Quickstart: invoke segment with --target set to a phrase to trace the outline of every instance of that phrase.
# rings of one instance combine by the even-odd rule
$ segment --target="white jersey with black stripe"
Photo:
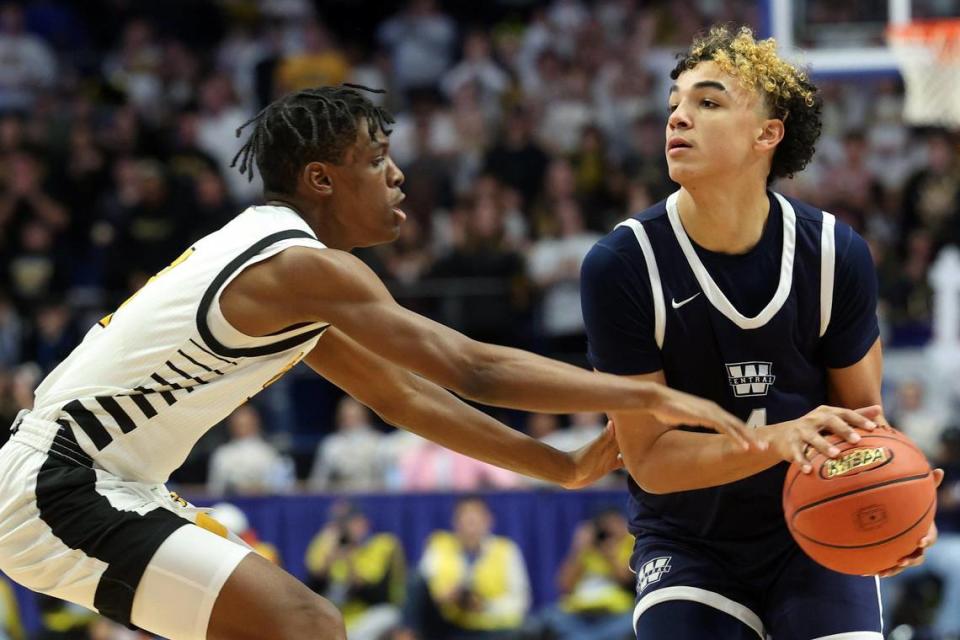
[[[231,326],[223,316],[218,302],[224,287],[245,268],[295,245],[325,249],[302,218],[288,207],[256,206],[249,208],[221,229],[200,240],[113,313],[91,329],[79,346],[38,386],[33,417],[69,424],[82,448],[97,465],[121,477],[151,483],[164,483],[174,469],[181,465],[194,444],[213,425],[299,362],[315,345],[327,324],[302,324],[266,337],[249,337]]]

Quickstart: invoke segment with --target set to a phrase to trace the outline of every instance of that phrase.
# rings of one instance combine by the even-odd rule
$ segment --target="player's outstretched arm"
[[[612,415],[617,427],[616,433],[626,469],[643,489],[651,493],[668,493],[699,489],[731,483],[758,473],[784,460],[802,462],[810,455],[809,446],[831,456],[830,445],[819,432],[826,429],[849,439],[859,437],[854,434],[853,427],[873,428],[871,419],[879,414],[879,407],[870,407],[857,411],[833,407],[821,407],[796,420],[757,428],[758,435],[769,447],[765,450],[759,448],[746,451],[733,445],[729,439],[710,434],[674,430],[658,421],[652,414],[616,413]],[[631,377],[661,385],[666,383],[663,371]]]
[[[583,411],[654,411],[660,420],[672,425],[695,424],[731,434],[743,446],[755,436],[743,423],[713,403],[657,385],[589,371],[515,349],[477,342],[451,329],[397,305],[381,281],[364,263],[347,252],[294,247],[244,271],[227,289],[220,302],[225,314],[234,326],[252,335],[264,335],[269,332],[252,333],[239,323],[248,318],[262,317],[268,308],[272,318],[283,318],[277,328],[301,322],[327,321],[361,345],[393,363],[472,400],[491,405],[541,412],[564,413]]]
[[[387,361],[363,347],[335,328],[327,330],[314,350],[306,358],[307,365],[369,407],[389,423],[408,430],[458,452],[518,473],[556,483],[568,488],[577,488],[588,485],[621,465],[615,437],[611,425],[602,435],[578,451],[568,453],[557,450],[507,426],[466,404],[444,389]]]

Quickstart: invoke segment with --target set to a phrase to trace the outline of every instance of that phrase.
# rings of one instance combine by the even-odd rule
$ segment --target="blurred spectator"
[[[34,393],[44,375],[42,371],[35,363],[27,362],[16,367],[13,372],[11,391],[13,402],[18,412],[23,409],[32,409],[34,402]],[[13,424],[11,420],[8,424]]]
[[[421,158],[445,161],[449,161],[456,152],[458,143],[456,127],[450,112],[442,102],[442,96],[433,88],[419,88],[409,92],[409,109],[398,114],[390,136],[391,154],[397,164],[406,169]],[[438,171],[436,165],[428,163],[425,167],[432,174]],[[443,184],[435,176],[431,175],[430,181],[439,187]],[[418,211],[414,209],[415,214],[429,215],[429,211]],[[409,171],[413,179],[418,180],[413,171]],[[410,189],[405,180],[404,191]],[[447,172],[448,168],[443,166],[440,171]]]
[[[926,631],[933,632],[929,637],[947,640],[960,637],[960,608],[956,607],[960,599],[960,427],[952,426],[943,431],[936,454],[933,458],[934,465],[944,469],[945,477],[938,491],[936,521],[939,531],[938,541],[925,553],[925,562],[917,569],[912,569],[882,581],[886,625],[891,628],[900,623],[918,623],[917,618],[930,618],[929,630],[917,629],[917,637],[928,637],[921,635]],[[911,601],[918,600],[919,591],[931,583],[924,578],[928,576],[933,576],[939,595],[928,612],[904,611],[905,605],[919,608]]]
[[[25,32],[23,10],[18,2],[9,2],[0,7],[0,59],[3,63],[0,67],[0,112],[15,110],[24,111],[30,108],[38,91],[52,87],[56,78],[57,71],[55,58],[48,44],[36,36]]]
[[[219,172],[214,169],[206,169],[197,174],[193,181],[194,197],[196,204],[196,216],[191,222],[189,234],[194,240],[214,232],[231,220],[237,214],[237,208],[230,198],[226,185]]]
[[[526,431],[530,436],[555,447],[554,442],[564,437],[561,428],[560,417],[554,414],[534,413],[527,416]]]
[[[133,19],[125,25],[118,50],[111,53],[103,62],[103,75],[113,88],[124,95],[143,114],[154,120],[161,118],[164,95],[160,74],[163,64],[163,50],[155,38],[153,26],[146,19]]]
[[[227,419],[230,440],[216,449],[211,456],[207,485],[208,492],[213,495],[240,495],[261,494],[287,490],[291,487],[293,479],[292,464],[261,437],[260,415],[253,405],[247,403],[237,408]]]
[[[367,408],[349,396],[345,396],[338,405],[335,418],[336,432],[325,437],[319,445],[309,481],[310,488],[319,491],[369,491],[381,488],[383,470],[377,458],[378,447],[382,436],[370,423],[370,413]]]
[[[0,426],[0,444],[5,443],[11,435],[9,429],[19,412],[24,409],[29,409],[33,408],[34,392],[41,378],[41,372],[36,364],[27,362],[19,365],[10,371],[0,366]]]
[[[496,177],[504,183],[518,190],[523,197],[523,204],[528,207],[535,201],[540,192],[549,160],[549,156],[533,137],[532,115],[526,110],[517,106],[507,114],[500,139],[488,152],[485,161],[485,171]]]
[[[217,160],[221,173],[226,179],[232,197],[236,202],[244,204],[260,199],[262,191],[262,182],[257,174],[252,181],[230,166],[240,146],[235,131],[247,121],[249,115],[239,104],[229,77],[223,74],[215,74],[205,79],[200,88],[200,109],[197,130],[197,140],[200,148]]]
[[[349,72],[349,64],[344,54],[337,48],[329,31],[317,21],[310,21],[302,28],[302,49],[285,57],[279,64],[276,71],[276,87],[279,94],[286,93],[316,86],[341,84],[347,77]]]
[[[479,100],[487,114],[498,115],[502,95],[509,89],[510,78],[492,56],[490,37],[483,31],[473,30],[466,35],[463,46],[463,59],[446,73],[442,79],[441,86],[448,97],[452,97],[465,85],[474,84],[479,94]]]
[[[545,610],[540,616],[541,633],[554,640],[628,640],[634,636],[632,618],[634,603],[633,575],[628,567],[635,539],[628,532],[626,519],[619,509],[609,509],[602,512],[592,519],[581,524],[576,531],[570,549],[559,570],[557,582],[562,596],[558,604]]]
[[[130,629],[120,624],[103,617],[99,617],[90,622],[87,633],[83,640],[152,640],[152,636],[149,636],[146,632]]]
[[[561,436],[552,438],[548,443],[561,450],[570,451],[581,448],[600,436],[605,426],[605,421],[602,414],[591,412],[579,412],[570,415],[570,424]]]
[[[498,202],[488,197],[474,202],[468,218],[462,221],[463,230],[452,252],[436,262],[430,276],[440,278],[458,278],[466,281],[473,280],[470,295],[465,295],[455,317],[445,319],[471,337],[482,341],[516,346],[521,338],[518,325],[527,307],[527,287],[523,257],[507,246],[503,211]]]
[[[400,235],[396,241],[383,247],[383,260],[387,273],[387,278],[406,284],[411,284],[419,281],[422,277],[432,266],[434,257],[430,250],[429,241],[421,223],[414,217],[409,217],[400,230]]]
[[[417,445],[413,446],[404,453],[399,462],[401,478],[399,487],[404,491],[422,492],[427,491],[473,491],[482,489],[511,488],[519,486],[520,478],[517,474],[466,456],[446,448],[432,441],[423,440]]]
[[[380,25],[377,31],[378,42],[390,52],[393,63],[393,80],[397,91],[404,92],[412,88],[435,87],[443,74],[450,66],[456,41],[456,28],[452,19],[438,8],[435,0],[408,0],[403,9]]]
[[[602,236],[596,233],[586,231],[578,202],[571,200],[564,200],[556,204],[553,217],[556,227],[553,233],[535,242],[528,253],[527,267],[530,278],[539,291],[542,333],[547,340],[547,355],[569,359],[582,358],[586,350],[583,319],[581,314],[579,289],[580,269],[584,256]]]
[[[50,299],[40,304],[35,315],[36,331],[26,343],[26,352],[32,361],[38,364],[44,375],[53,370],[72,350],[82,337],[67,303],[59,299]]]
[[[16,246],[16,239],[21,238],[23,227],[32,222],[44,225],[52,234],[65,229],[69,222],[69,213],[63,205],[45,193],[46,166],[36,154],[19,151],[7,157],[3,189],[0,193],[0,227],[4,232],[0,242],[0,250],[13,250]]]
[[[37,220],[29,220],[21,226],[18,246],[6,256],[5,271],[11,291],[21,308],[25,310],[34,309],[43,299],[62,294],[67,287],[67,271],[55,249],[54,235],[47,224]]]
[[[941,433],[948,420],[947,415],[929,402],[926,385],[920,379],[906,379],[897,386],[895,402],[888,416],[891,424],[909,436],[929,457],[937,453]]]
[[[405,557],[399,541],[394,535],[387,533],[371,534],[370,522],[364,514],[352,504],[340,502],[331,509],[331,519],[313,539],[308,547],[305,561],[309,577],[308,586],[334,603],[343,614],[349,640],[378,640],[400,624],[406,574]]]
[[[22,361],[22,350],[25,330],[24,322],[2,289],[0,289],[0,370],[11,368]]]
[[[485,502],[476,496],[458,500],[453,517],[453,532],[440,531],[430,535],[419,565],[419,580],[414,582],[408,594],[407,621],[422,640],[458,640],[462,639],[509,640],[516,638],[530,603],[530,589],[524,559],[517,545],[509,539],[492,534],[494,520]]]
[[[832,213],[861,233],[865,231],[867,219],[875,213],[878,207],[881,191],[881,186],[869,167],[868,143],[865,133],[859,130],[847,132],[843,139],[843,154],[824,176],[824,187],[830,196],[830,201],[823,204],[824,208],[828,208]]]
[[[602,432],[605,426],[602,414],[590,412],[581,412],[570,415],[568,427],[562,427],[560,417],[556,415],[535,413],[528,416],[526,430],[529,435],[559,450],[566,451],[574,451],[586,445],[598,437]],[[616,474],[612,474],[596,482],[592,487],[613,486],[622,486],[622,482]],[[530,479],[525,479],[529,484],[542,485],[547,483],[538,480]]]
[[[389,491],[403,491],[405,482],[404,473],[402,465],[404,459],[423,444],[426,440],[415,434],[404,429],[392,429],[381,437],[376,456],[377,464],[383,473],[384,488]]]
[[[664,152],[665,138],[665,119],[652,115],[639,118],[632,123],[622,164],[627,177],[643,184],[649,191],[651,204],[665,198],[678,187],[670,180]],[[638,213],[642,208],[632,207],[629,214]]]
[[[933,131],[926,138],[926,163],[908,178],[903,191],[901,239],[908,239],[916,229],[924,229],[941,243],[960,243],[960,166],[957,161],[956,141],[953,135],[945,131]]]
[[[147,279],[169,264],[172,258],[182,253],[187,247],[191,218],[184,199],[171,182],[164,166],[154,159],[143,159],[123,168],[122,181],[129,181],[130,195],[128,199],[117,202],[118,207],[109,213],[117,233],[109,266],[115,282],[125,284],[130,291],[135,291]]]
[[[15,596],[12,584],[4,577],[0,579],[0,640],[26,640],[26,635],[21,620],[19,605]]]
[[[84,607],[49,596],[40,594],[36,597],[40,616],[40,629],[31,636],[33,640],[88,640],[88,629],[100,619],[99,615]]]
[[[934,255],[934,240],[925,228],[916,228],[905,241],[905,255],[901,257],[893,252],[885,253],[883,262],[878,266],[879,296],[886,310],[892,332],[887,346],[918,346],[926,343],[932,335],[932,314],[933,294],[928,275]]]
[[[198,112],[190,108],[179,113],[173,123],[173,134],[168,144],[166,161],[172,175],[182,179],[195,178],[205,171],[210,170],[219,172],[219,167],[217,159],[202,148],[199,139],[200,118]]]
[[[208,516],[227,529],[227,532],[232,533],[244,543],[253,549],[256,553],[279,566],[283,565],[279,551],[276,546],[268,542],[261,540],[256,530],[251,526],[245,513],[237,506],[227,502],[218,502],[211,507]],[[201,526],[205,519],[202,514],[197,521]],[[229,538],[221,531],[214,531],[219,534]]]
[[[575,150],[583,128],[597,120],[599,115],[592,103],[589,92],[590,80],[587,68],[576,62],[570,62],[561,78],[559,95],[544,105],[544,113],[538,127],[538,138],[552,152],[558,154],[569,154]]]

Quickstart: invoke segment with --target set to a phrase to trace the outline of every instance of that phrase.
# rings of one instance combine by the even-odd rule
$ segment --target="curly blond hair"
[[[820,134],[822,104],[817,87],[813,85],[805,71],[779,57],[773,37],[758,41],[749,27],[742,26],[736,29],[726,25],[719,25],[711,28],[708,33],[696,38],[688,51],[678,55],[678,62],[670,77],[675,80],[684,72],[692,69],[702,62],[713,61],[724,72],[735,77],[747,88],[759,92],[769,108],[771,115],[784,121],[785,135],[774,154],[769,181],[779,177],[788,177],[803,169],[813,156],[815,143]]]

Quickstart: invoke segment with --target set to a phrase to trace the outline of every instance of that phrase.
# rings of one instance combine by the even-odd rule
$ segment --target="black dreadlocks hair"
[[[234,157],[230,167],[239,166],[240,172],[252,180],[254,160],[263,180],[266,191],[287,194],[294,192],[298,176],[305,164],[316,161],[337,163],[341,162],[347,149],[355,143],[358,133],[359,118],[365,118],[372,139],[378,130],[389,136],[391,131],[385,127],[395,121],[387,110],[372,103],[360,91],[383,94],[382,90],[346,83],[341,85],[306,89],[288,94],[273,102],[236,130],[237,138],[248,125],[254,125],[251,135]]]

